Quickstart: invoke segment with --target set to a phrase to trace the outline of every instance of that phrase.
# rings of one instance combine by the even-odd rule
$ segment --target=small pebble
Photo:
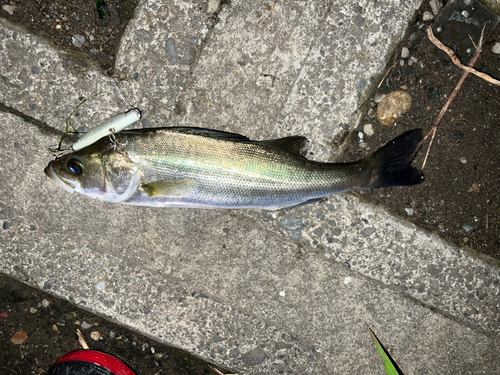
[[[362,142],[364,135],[364,133],[362,132],[358,132],[358,137],[360,138],[360,142]]]
[[[208,3],[207,13],[211,14],[212,13],[216,12],[219,8],[220,6],[221,0],[209,0]]]
[[[279,294],[281,297],[285,297],[286,294],[285,291],[281,291],[280,293],[279,291]]]
[[[386,95],[381,93],[379,93],[374,96],[373,101],[378,104],[379,103],[384,99]]]
[[[492,48],[492,52],[496,54],[500,54],[500,42],[496,42],[493,46]]]
[[[409,57],[409,49],[405,47],[403,47],[401,52],[401,56],[404,60],[405,59]]]
[[[425,11],[423,14],[423,21],[429,21],[433,19],[434,17],[432,13],[433,12]]]
[[[393,125],[400,117],[410,109],[412,101],[412,96],[406,91],[402,90],[398,90],[390,93],[378,104],[377,111],[377,119],[380,123],[384,125],[389,126]]]
[[[41,304],[43,304],[41,305],[45,308],[48,307],[50,303],[47,299],[43,299]]]
[[[32,313],[33,314],[37,312],[37,309],[33,307],[30,308],[30,313]]]
[[[348,278],[347,276],[344,280],[344,284],[346,285],[352,282],[352,278],[348,276]]]
[[[364,125],[363,129],[364,133],[368,136],[372,136],[374,133],[374,132],[373,128],[371,124],[368,124]]]
[[[12,5],[2,5],[2,9],[11,15],[13,15],[14,12],[16,8],[16,6]]]
[[[20,345],[29,338],[26,332],[24,331],[18,331],[12,336],[11,341],[13,343],[16,345]]]
[[[407,211],[408,216],[412,216],[414,213],[414,209],[412,208],[405,208],[406,213]]]
[[[163,354],[161,353],[155,353],[154,356],[155,359],[158,360],[162,358],[163,356]]]
[[[79,48],[83,47],[85,44],[85,38],[84,36],[79,34],[75,34],[74,36],[73,34],[73,38],[72,40],[74,45]]]
[[[469,188],[468,192],[476,193],[480,193],[480,188],[478,184],[477,183],[473,183],[471,187]]]
[[[463,228],[467,233],[470,233],[473,229],[474,231],[474,227],[468,225],[464,225]]]
[[[111,332],[110,330],[109,335],[110,338],[114,338],[115,336],[115,334],[112,330]]]
[[[438,15],[439,11],[440,10],[442,6],[441,1],[435,0],[430,0],[429,3],[430,6],[434,15]]]
[[[467,163],[467,159],[465,157],[461,157],[460,160],[461,163],[466,164]]]
[[[367,113],[367,116],[371,118],[374,118],[376,115],[375,109],[374,108],[370,108]]]
[[[85,321],[83,321],[81,325],[82,329],[84,329],[84,330],[89,328],[93,326]]]
[[[53,331],[56,331],[57,333],[58,329],[57,325],[55,325],[55,323],[52,327]]]
[[[101,282],[97,284],[97,289],[101,291],[103,291],[105,288],[105,283],[103,282]]]
[[[98,341],[100,338],[101,337],[99,332],[97,331],[92,331],[90,335],[93,340]]]

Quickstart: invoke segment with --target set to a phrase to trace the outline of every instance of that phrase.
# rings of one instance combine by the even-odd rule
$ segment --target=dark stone
[[[239,355],[240,354],[238,349],[236,348],[229,350],[229,358],[237,358]]]
[[[35,225],[30,225],[30,230],[32,231],[36,231],[36,229],[37,229]]]
[[[318,237],[321,237],[323,234],[323,229],[321,227],[319,227],[317,228],[313,231]]]
[[[37,66],[33,66],[31,69],[31,70],[33,74],[38,74],[39,72],[39,71]]]
[[[6,230],[10,227],[10,225],[8,221],[4,221],[3,224],[3,229]]]
[[[437,274],[441,273],[442,269],[443,268],[435,265],[428,265],[427,268],[428,273],[432,276],[436,276]]]
[[[369,227],[370,228],[366,228],[361,231],[361,233],[362,237],[366,238],[370,236],[372,233],[373,235],[374,229]]]
[[[30,103],[29,108],[34,111],[37,110],[38,106],[35,104],[31,104]]]
[[[51,284],[48,282],[46,280],[43,286],[43,289],[48,290],[52,288]]]
[[[333,229],[332,232],[333,235],[338,236],[342,233],[342,230],[339,228],[337,227]]]
[[[166,50],[167,54],[169,57],[169,63],[172,64],[176,64],[178,61],[178,57],[176,48],[175,44],[175,40],[173,38],[169,38],[166,42]]]
[[[262,348],[258,347],[246,353],[242,354],[241,358],[244,363],[249,366],[255,366],[261,363],[267,358],[267,354],[266,353]]]
[[[221,337],[217,335],[213,337],[212,341],[216,343],[219,342],[221,342],[225,340],[225,338]]]
[[[146,40],[151,39],[151,35],[148,31],[143,29],[140,29],[136,32],[139,37]]]
[[[65,69],[67,68],[69,63],[67,59],[63,59],[62,62],[62,68]]]

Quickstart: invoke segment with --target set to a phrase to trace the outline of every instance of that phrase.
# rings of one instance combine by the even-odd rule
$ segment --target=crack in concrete
[[[4,104],[4,103],[0,102],[0,112],[7,113],[14,115],[21,118],[30,124],[35,126],[43,135],[60,136],[64,135],[64,132],[58,130],[44,122],[40,121],[33,117],[27,115],[18,110]],[[69,134],[66,138],[72,141],[77,140],[77,137]]]

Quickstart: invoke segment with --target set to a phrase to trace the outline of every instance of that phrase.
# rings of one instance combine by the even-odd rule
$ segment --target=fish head
[[[68,154],[63,155],[51,161],[44,170],[45,174],[65,190],[71,193],[77,192],[93,198],[97,198],[103,201],[114,202],[120,202],[129,198],[135,191],[142,179],[142,175],[134,164],[130,162],[126,154],[102,142],[98,143]]]

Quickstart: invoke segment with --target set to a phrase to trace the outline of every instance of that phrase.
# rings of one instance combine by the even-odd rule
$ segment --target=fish
[[[307,159],[303,154],[308,139],[299,135],[272,140],[254,141],[242,135],[215,130],[185,127],[164,127],[121,131],[102,138],[82,149],[61,155],[50,162],[44,170],[45,174],[66,191],[72,193],[76,192],[102,201],[141,206],[231,209],[255,209],[276,210],[314,203],[334,194],[351,191],[416,185],[424,181],[423,172],[410,164],[422,140],[422,129],[412,129],[400,135],[370,155],[358,161],[343,163],[325,163]]]

